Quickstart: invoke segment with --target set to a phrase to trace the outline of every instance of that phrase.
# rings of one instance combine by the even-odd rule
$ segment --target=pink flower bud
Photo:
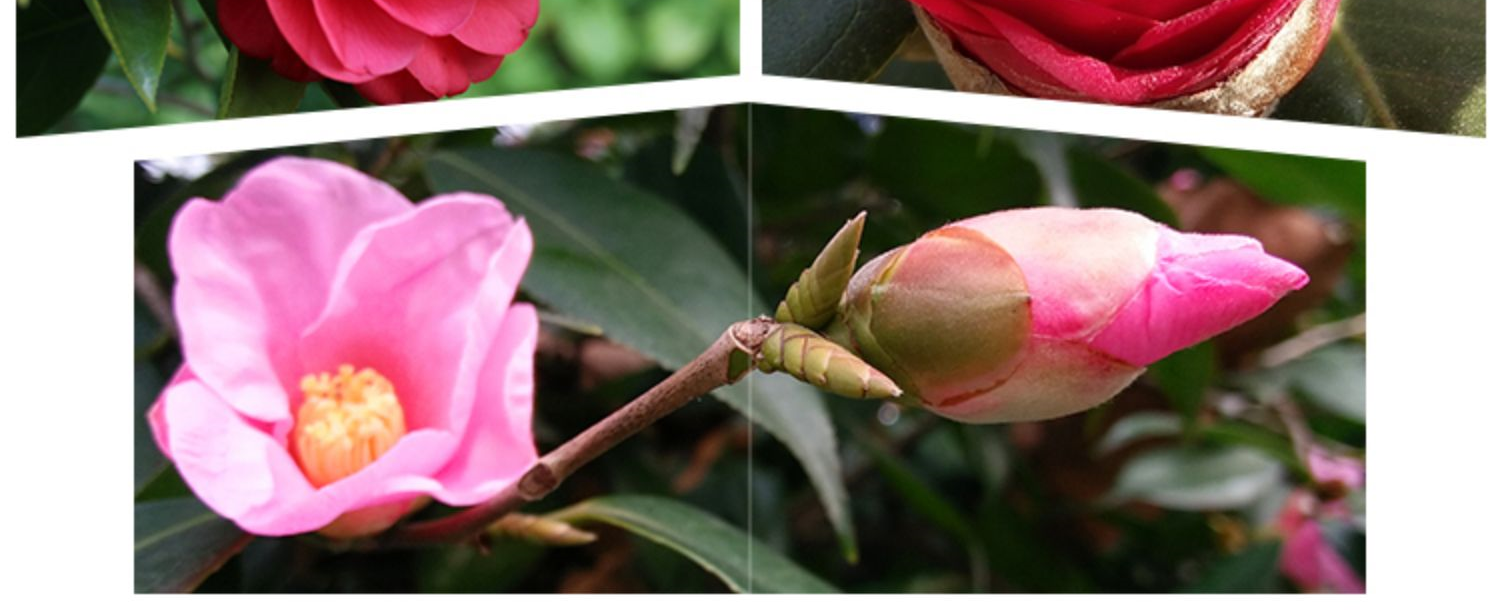
[[[869,262],[855,274],[839,310],[855,351],[894,380],[920,405],[954,420],[977,423],[1041,420],[1085,410],[1109,399],[1138,377],[1148,364],[1229,329],[1261,313],[1287,293],[1306,284],[1308,276],[1292,264],[1266,254],[1257,241],[1242,236],[1183,234],[1130,212],[1102,209],[1037,208],[997,212],[950,224]]]

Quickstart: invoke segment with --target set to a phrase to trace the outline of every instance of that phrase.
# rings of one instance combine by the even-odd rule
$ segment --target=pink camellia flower
[[[959,59],[943,56],[946,69],[974,67],[992,73],[1006,92],[1040,97],[1125,104],[1147,104],[1186,97],[1217,87],[1240,75],[1246,79],[1223,92],[1230,101],[1211,109],[1219,112],[1256,113],[1296,84],[1315,63],[1327,41],[1339,0],[910,0],[921,8],[919,14],[940,55],[955,54]],[[1184,101],[1187,108],[1213,106]],[[953,80],[962,88],[963,74]]]
[[[382,104],[431,100],[464,92],[470,84],[488,79],[498,68],[504,56],[516,51],[525,41],[538,16],[539,0],[218,0],[218,17],[225,35],[247,56],[269,60],[276,72],[293,80],[312,81],[323,78],[354,84],[367,99]]]
[[[839,308],[842,322],[832,333],[901,386],[913,402],[958,421],[979,423],[1040,420],[1085,410],[1108,400],[1143,373],[1147,365],[1250,319],[1309,279],[1298,267],[1266,254],[1256,240],[1242,236],[1184,234],[1124,210],[1049,207],[996,212],[952,223],[870,261],[854,275]]]
[[[492,197],[461,193],[433,197],[416,207],[390,186],[332,162],[282,157],[254,169],[220,202],[196,199],[184,206],[170,230],[169,249],[176,277],[174,307],[180,328],[184,364],[148,416],[158,444],[197,496],[212,509],[255,535],[286,535],[318,530],[332,537],[360,536],[384,530],[428,496],[457,507],[481,502],[516,480],[538,458],[531,435],[532,363],[538,325],[533,307],[511,302],[532,252],[531,230]]]
[[[1278,527],[1284,537],[1279,566],[1284,575],[1303,590],[1313,592],[1364,593],[1365,583],[1324,535],[1320,519],[1347,520],[1353,517],[1344,496],[1348,491],[1362,487],[1364,483],[1364,466],[1360,460],[1336,456],[1316,446],[1309,454],[1308,466],[1313,479],[1323,486],[1333,487],[1339,496],[1323,502],[1312,491],[1299,487],[1289,495],[1278,519]]]

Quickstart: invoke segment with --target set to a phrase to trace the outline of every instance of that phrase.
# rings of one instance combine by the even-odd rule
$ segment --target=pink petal
[[[989,423],[1045,420],[1088,409],[1103,403],[1117,394],[1143,373],[1145,369],[1128,365],[1093,351],[1080,342],[1043,338],[1032,338],[1024,358],[1010,378],[998,387],[968,400],[939,407],[929,407],[932,411],[954,420],[967,423]]]
[[[379,7],[392,18],[411,28],[431,36],[445,36],[451,34],[468,20],[480,0],[374,0]]]
[[[217,7],[220,22],[226,36],[247,55],[259,58],[270,58],[284,40],[271,16],[265,0],[219,0]]]
[[[1300,588],[1313,592],[1330,591],[1340,593],[1365,593],[1365,586],[1363,582],[1332,545],[1325,540],[1316,521],[1309,519],[1300,525],[1286,538],[1280,560],[1281,571]]]
[[[462,442],[450,463],[435,477],[445,487],[433,495],[438,499],[453,506],[467,506],[486,500],[519,478],[537,458],[531,427],[534,384],[533,363],[538,326],[535,310],[529,305],[522,304],[511,307],[479,376],[478,395]]]
[[[352,72],[377,76],[399,71],[409,64],[427,39],[423,34],[394,19],[375,5],[374,0],[313,0],[322,30],[344,69]]]
[[[521,47],[537,20],[539,5],[538,0],[476,0],[473,14],[453,35],[466,46],[485,54],[498,55],[510,54]]]
[[[1337,482],[1349,488],[1358,488],[1363,486],[1365,477],[1364,464],[1357,459],[1339,456],[1332,453],[1321,447],[1313,446],[1308,454],[1308,465],[1310,474],[1316,481],[1324,483]]]
[[[482,195],[454,194],[432,200],[405,215],[368,227],[355,239],[338,268],[326,306],[315,322],[304,330],[298,347],[308,372],[332,371],[342,364],[373,368],[391,380],[404,409],[408,429],[433,428],[461,436],[474,402],[477,375],[493,339],[474,335],[495,330],[505,315],[495,297],[508,304],[530,251],[529,228],[513,219],[496,199]],[[497,253],[511,255],[505,279],[488,279],[491,261]]]
[[[1137,214],[1119,210],[1048,207],[996,212],[954,223],[984,232],[1009,252],[1022,267],[1032,299],[1031,308],[1035,334],[1045,337],[1067,339],[1082,338],[1104,326],[1110,317],[1136,290],[1153,267],[1159,225]]]
[[[283,76],[293,80],[307,82],[316,81],[322,77],[305,64],[278,29],[265,0],[221,0],[217,5],[219,20],[225,36],[239,48],[244,55],[270,61],[273,69]]]
[[[196,496],[217,513],[236,522],[245,531],[260,535],[281,536],[314,531],[327,525],[346,512],[406,499],[440,487],[430,477],[448,458],[457,444],[455,437],[435,430],[419,430],[405,435],[391,450],[357,473],[319,489],[312,488],[283,444],[233,411],[200,382],[190,380],[168,389],[163,398],[163,416],[177,469]]]
[[[502,57],[484,55],[469,49],[452,37],[428,39],[407,69],[429,94],[440,97],[459,94],[467,90],[471,83],[483,80],[494,74],[501,62]]]
[[[408,71],[400,71],[356,85],[356,90],[366,99],[377,104],[386,105],[436,100],[438,96],[431,93]]]
[[[321,23],[313,2],[309,0],[265,0],[278,28],[296,54],[313,70],[327,78],[350,83],[362,83],[378,76],[368,72],[353,70],[346,65],[335,50]]]
[[[1287,293],[1305,285],[1309,277],[1296,266],[1265,253],[1258,241],[1243,236],[1183,234],[1162,226],[1155,269],[1110,323],[1091,340],[1094,348],[1138,366],[1145,366],[1174,352],[1207,339],[1259,315]]]
[[[162,398],[162,420],[171,448],[170,455],[183,479],[207,506],[226,518],[238,521],[280,498],[304,498],[314,491],[284,447],[262,429],[235,412],[200,381],[188,380],[168,388]],[[246,528],[252,532],[281,535],[314,530],[322,524],[312,524],[305,527],[287,528]]]
[[[324,306],[340,257],[362,227],[411,211],[410,203],[389,186],[336,163],[284,157],[264,164],[247,174],[220,204],[199,199],[185,205],[172,226],[168,244],[177,283],[173,302],[181,331],[183,353],[195,376],[240,413],[259,421],[287,426],[291,418],[287,391],[297,391],[296,383],[304,373],[295,347],[298,333],[315,319]]]

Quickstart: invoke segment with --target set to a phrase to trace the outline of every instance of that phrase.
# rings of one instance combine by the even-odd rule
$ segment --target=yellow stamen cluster
[[[336,374],[322,373],[305,375],[300,384],[305,398],[297,412],[292,438],[293,453],[307,478],[317,488],[353,474],[373,462],[391,448],[406,432],[404,413],[390,381],[372,369],[366,368],[356,372],[351,365],[341,365]]]

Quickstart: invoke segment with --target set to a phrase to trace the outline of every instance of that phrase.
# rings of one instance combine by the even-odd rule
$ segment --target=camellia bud
[[[1147,365],[1252,318],[1307,281],[1304,271],[1263,251],[1258,241],[1242,236],[1183,234],[1130,212],[1104,209],[1037,208],[997,212],[950,224],[871,261],[855,274],[838,309],[841,326],[848,329],[848,344],[860,356],[893,379],[911,401],[954,420],[977,423],[1040,420],[1085,410],[1109,399],[1138,377]]]

